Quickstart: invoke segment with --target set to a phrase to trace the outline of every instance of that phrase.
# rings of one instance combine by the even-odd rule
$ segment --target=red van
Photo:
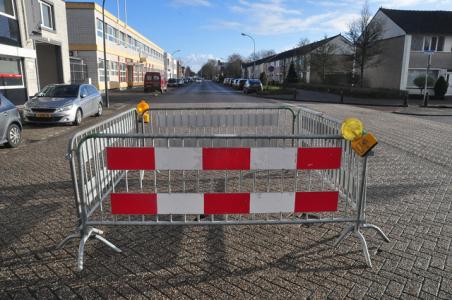
[[[162,92],[160,93],[166,92],[167,88],[167,83],[166,78],[165,78],[158,72],[146,72],[144,78],[144,92],[148,92],[156,90]]]

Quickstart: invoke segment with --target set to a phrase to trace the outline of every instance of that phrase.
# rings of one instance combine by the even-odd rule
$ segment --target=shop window
[[[0,89],[24,88],[21,59],[12,58],[0,57]]]

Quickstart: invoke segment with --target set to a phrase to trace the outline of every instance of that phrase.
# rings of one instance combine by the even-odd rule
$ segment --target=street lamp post
[[[255,65],[256,61],[255,44],[255,39],[251,36],[247,34],[243,33],[240,34],[243,36],[245,36],[250,38],[253,42],[253,80],[255,77]]]
[[[103,46],[104,66],[104,84],[105,94],[106,106],[108,109],[109,105],[109,101],[108,82],[107,74],[108,70],[107,61],[106,42],[106,33],[105,14],[105,0],[103,0],[102,5],[102,11],[103,31]]]

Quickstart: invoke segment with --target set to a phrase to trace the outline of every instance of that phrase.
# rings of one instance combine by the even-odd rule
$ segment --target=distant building
[[[0,0],[0,91],[17,105],[25,104],[29,96],[35,95],[45,85],[53,83],[70,83],[70,76],[69,55],[65,4],[63,0],[42,1],[38,0]]]
[[[166,73],[166,78],[169,79],[173,78],[177,78],[177,66],[178,64],[176,59],[169,53],[165,52],[164,57],[164,62]]]
[[[149,71],[155,71],[165,75],[164,50],[160,47],[132,28],[109,12],[105,11],[107,53],[107,62],[108,70],[107,77],[109,89],[143,86],[144,74]],[[87,67],[87,79],[99,89],[104,90],[104,79],[103,36],[102,7],[95,3],[83,2],[66,2],[69,43],[71,58],[81,60]]]
[[[381,7],[371,22],[379,21],[383,28],[383,34],[381,42],[382,53],[378,65],[365,69],[365,82],[367,86],[377,88],[384,88],[406,90],[410,93],[421,93],[413,82],[418,76],[425,76],[428,59],[427,51],[433,52],[429,76],[436,80],[439,76],[443,76],[449,83],[448,95],[452,95],[452,11],[417,11],[385,9]],[[428,93],[434,93],[431,88]]]
[[[341,35],[338,35],[328,38],[286,51],[269,56],[258,60],[254,62],[249,62],[242,65],[242,78],[253,78],[253,69],[255,64],[254,77],[259,78],[260,73],[265,72],[269,81],[282,83],[287,76],[290,65],[293,61],[297,73],[301,81],[308,83],[314,83],[323,81],[319,75],[319,71],[311,67],[310,60],[311,57],[319,47],[331,45],[331,53],[334,57],[335,62],[334,67],[329,70],[327,77],[339,83],[346,81],[352,70],[352,63],[350,57],[352,53],[352,48],[349,41]]]

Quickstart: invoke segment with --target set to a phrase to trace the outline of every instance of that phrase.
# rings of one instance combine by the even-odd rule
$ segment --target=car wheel
[[[76,126],[80,125],[82,121],[82,113],[81,109],[78,109],[76,113],[75,119],[73,123]]]
[[[11,147],[9,148],[14,148],[18,146],[20,144],[21,140],[21,128],[16,124],[12,124],[8,127],[7,134],[7,146]]]
[[[98,117],[100,117],[101,116],[103,112],[103,108],[102,103],[98,103],[98,110],[95,116]]]

